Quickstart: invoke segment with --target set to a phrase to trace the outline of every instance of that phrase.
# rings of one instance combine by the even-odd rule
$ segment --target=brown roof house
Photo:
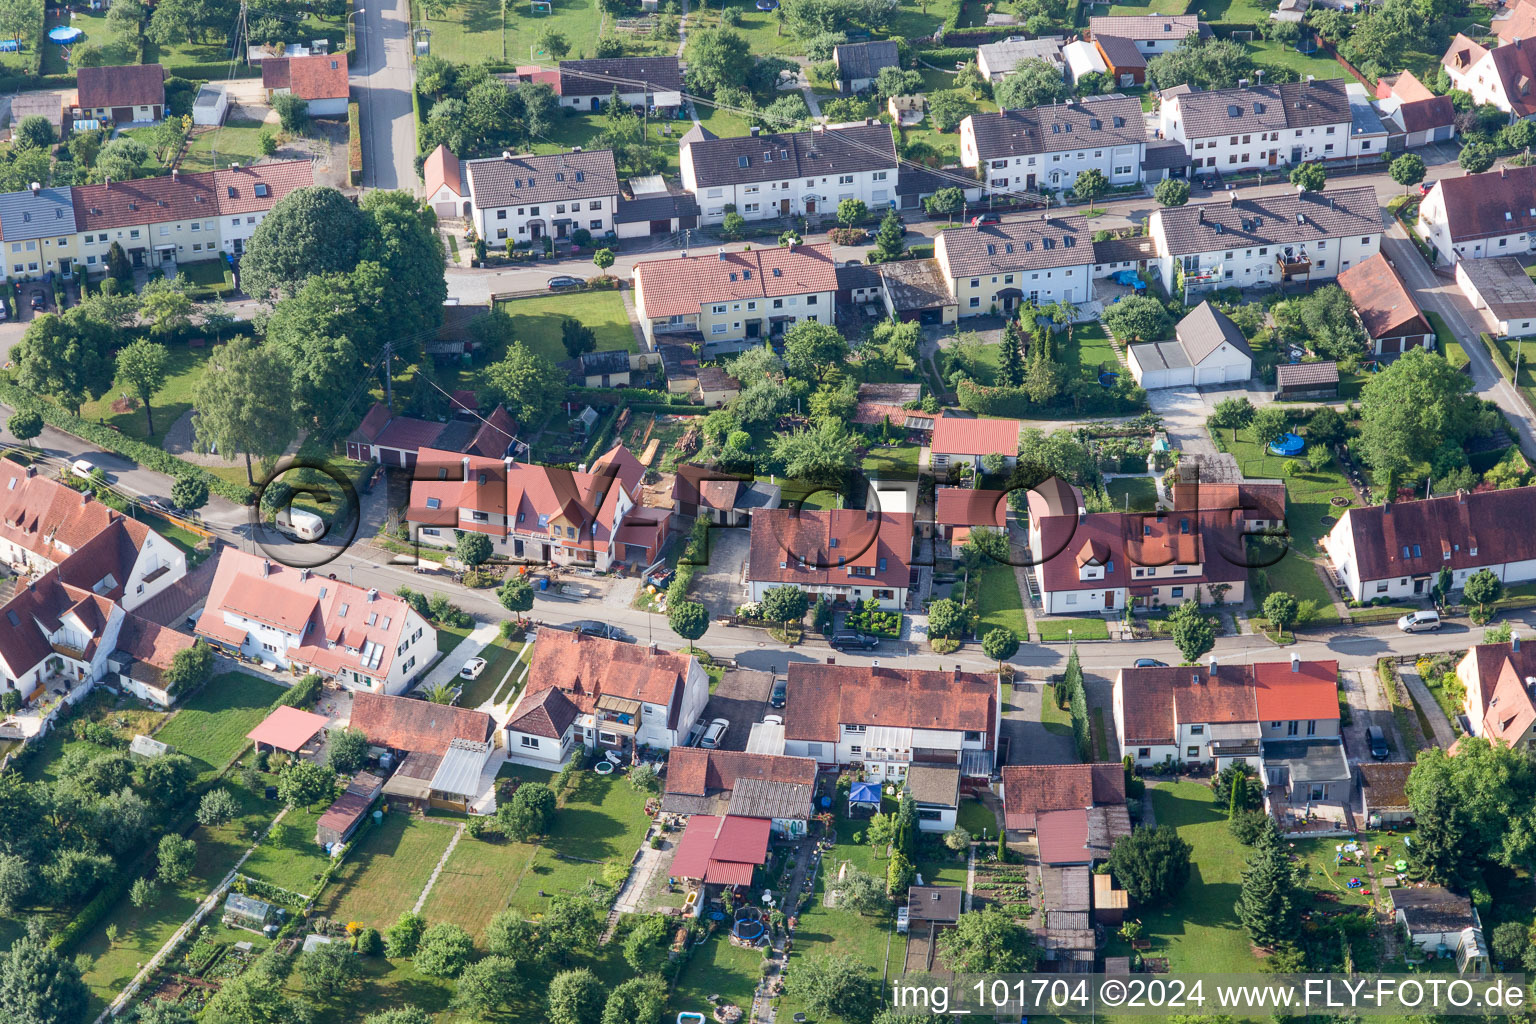
[[[1332,360],[1280,364],[1276,368],[1276,398],[1283,400],[1314,399],[1331,399],[1337,397],[1339,378],[1337,362]]]
[[[1440,261],[1447,262],[1525,253],[1530,249],[1532,233],[1536,231],[1536,166],[1502,168],[1481,174],[1447,177],[1437,180],[1420,204],[1418,228]]]
[[[348,68],[346,54],[314,54],[305,56],[270,58],[262,62],[262,83],[270,102],[277,94],[288,93],[304,101],[310,116],[346,116],[349,97]]]
[[[1485,974],[1491,969],[1488,945],[1482,929],[1478,912],[1469,899],[1439,886],[1389,889],[1396,923],[1406,931],[1410,942],[1424,955],[1440,958],[1455,957],[1459,974]]]
[[[1403,134],[1405,147],[1410,149],[1440,141],[1450,141],[1455,136],[1455,109],[1450,97],[1437,95],[1430,90],[1410,70],[1394,75],[1385,75],[1378,79],[1376,90],[1376,104],[1391,135]]]
[[[994,674],[856,665],[793,663],[788,666],[787,701],[784,713],[785,753],[830,765],[862,764],[868,780],[900,780],[911,767],[922,765],[958,768],[964,777],[989,777],[993,769],[1000,721],[1000,683]]]
[[[1338,283],[1353,303],[1360,322],[1371,342],[1371,351],[1378,355],[1396,354],[1414,347],[1434,347],[1435,332],[1385,254],[1378,253],[1339,274]]]
[[[519,702],[512,716],[505,725],[509,758],[554,770],[561,768],[576,745],[578,731],[575,727],[579,712],[575,704],[559,689],[550,688]]]
[[[1536,114],[1536,52],[1527,41],[1518,39],[1490,49],[1458,32],[1442,58],[1441,66],[1448,73],[1453,87],[1468,92],[1475,104],[1491,104],[1519,119]]]
[[[1536,534],[1528,528],[1536,514],[1536,486],[1494,491],[1462,492],[1429,499],[1347,509],[1322,543],[1352,599],[1363,602],[1382,597],[1395,599],[1427,596],[1442,566],[1451,569],[1454,588],[1460,588],[1471,573],[1487,568],[1508,585],[1536,580]]]
[[[1037,832],[1041,816],[1050,812],[1086,809],[1097,806],[1125,806],[1126,796],[1124,769],[1119,763],[1098,763],[1083,765],[1006,766],[1002,770],[1002,794],[1006,829],[1010,832]]]
[[[813,759],[678,746],[670,752],[661,810],[675,814],[700,814],[770,819],[773,834],[803,837],[812,814],[817,765]]]
[[[681,464],[675,473],[672,493],[674,511],[685,517],[705,516],[718,526],[746,526],[755,510],[780,508],[781,492],[777,484],[748,477],[740,477],[703,466]]]
[[[80,68],[77,74],[77,87],[73,113],[76,118],[107,120],[120,124],[157,122],[163,119],[165,104],[165,68],[159,64]]]
[[[920,831],[946,833],[956,828],[960,793],[960,773],[958,768],[933,765],[915,765],[908,769],[904,787],[915,803]]]
[[[425,186],[425,203],[441,218],[456,219],[469,217],[471,213],[471,202],[461,162],[445,145],[441,144],[425,158],[422,169]]]

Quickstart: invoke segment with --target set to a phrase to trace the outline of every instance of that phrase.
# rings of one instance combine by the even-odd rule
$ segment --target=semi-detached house
[[[777,508],[756,510],[751,517],[751,539],[747,579],[751,600],[760,602],[769,588],[786,585],[797,587],[814,597],[826,596],[838,607],[855,606],[872,599],[884,610],[904,609],[911,584],[914,517],[911,513],[880,513],[855,509],[807,510]]]
[[[1161,136],[1185,144],[1195,175],[1235,174],[1255,170],[1277,170],[1310,161],[1342,159],[1349,155],[1353,121],[1345,82],[1341,79],[1309,80],[1304,82],[1249,86],[1245,79],[1237,88],[1203,91],[1180,88],[1166,92],[1158,113]]]
[[[1225,200],[1158,210],[1149,217],[1149,232],[1156,245],[1157,263],[1164,282],[1175,292],[1181,280],[1187,293],[1227,287],[1253,287],[1331,279],[1379,252],[1382,226],[1379,202],[1373,187],[1355,187],[1245,199],[1232,191]]]
[[[720,224],[731,208],[749,221],[797,215],[834,215],[842,199],[861,199],[875,212],[896,202],[899,165],[891,126],[873,120],[862,123],[833,126],[816,125],[810,132],[761,134],[755,126],[748,137],[719,138],[697,125],[684,134],[680,142],[681,179],[684,188],[696,196],[703,224]]]
[[[462,174],[472,200],[471,218],[476,232],[489,246],[503,247],[509,242],[530,242],[547,236],[567,238],[580,228],[600,236],[613,230],[619,195],[618,178],[611,150],[584,151],[578,148],[566,153],[540,155],[504,153],[499,157],[462,162]]]
[[[1347,509],[1322,543],[1352,599],[1365,602],[1384,597],[1394,599],[1429,595],[1442,567],[1451,569],[1453,588],[1460,588],[1471,574],[1487,568],[1507,585],[1536,579],[1536,536],[1528,526],[1536,519],[1536,486],[1493,491],[1456,493],[1430,499]]]
[[[1064,191],[1073,187],[1080,172],[1099,170],[1112,186],[1140,182],[1147,141],[1146,123],[1138,99],[1114,94],[1031,108],[968,115],[960,124],[961,164],[976,171],[988,193]]]
[[[643,335],[653,351],[662,342],[697,343],[703,356],[737,352],[783,334],[800,321],[835,323],[835,299],[838,288],[836,267],[828,243],[731,251],[721,249],[712,255],[691,255],[685,251],[680,257],[638,263],[633,270],[634,300]]]
[[[989,778],[993,770],[1001,718],[1001,687],[997,675],[955,671],[793,662],[788,666],[784,729],[784,755],[810,758],[827,767],[862,766],[870,781],[902,781],[912,766],[923,765],[957,768],[965,778]]]
[[[1081,304],[1091,300],[1094,250],[1087,222],[1080,216],[1052,217],[1044,214],[1039,219],[1015,220],[976,227],[961,227],[939,233],[935,240],[935,258],[963,317],[1004,313],[1017,309],[1026,300],[1042,307],[1057,302]]]
[[[1463,259],[1524,255],[1536,248],[1536,166],[1500,168],[1497,172],[1443,178],[1437,181],[1420,203],[1419,230],[1439,261],[1455,263]]]
[[[1469,93],[1474,104],[1490,104],[1519,120],[1536,114],[1536,46],[1518,37],[1503,45],[1488,48],[1458,32],[1440,61],[1454,88]]]
[[[1513,747],[1529,748],[1536,722],[1536,649],[1523,644],[1519,634],[1512,634],[1509,642],[1472,645],[1456,667],[1456,674],[1465,689],[1464,708],[1472,735]]]

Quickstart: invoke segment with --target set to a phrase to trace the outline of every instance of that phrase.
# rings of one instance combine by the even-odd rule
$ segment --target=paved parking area
[[[718,749],[745,751],[752,725],[761,721],[769,711],[768,702],[774,677],[772,672],[743,669],[727,671],[710,697],[703,716],[707,722],[720,717],[731,722],[722,739]]]
[[[743,528],[710,530],[708,564],[696,567],[694,587],[695,598],[704,604],[712,618],[734,614],[736,608],[748,599],[743,577],[750,549],[749,531]]]

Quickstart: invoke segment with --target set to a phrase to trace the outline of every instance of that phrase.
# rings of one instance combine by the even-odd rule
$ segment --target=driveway
[[[1005,710],[1001,731],[1009,740],[1008,764],[1020,765],[1066,764],[1076,762],[1076,748],[1070,730],[1063,732],[1060,725],[1048,726],[1041,721],[1044,681],[1025,680],[1021,675],[1016,675],[1010,703]]]
[[[1387,703],[1375,672],[1367,669],[1341,671],[1345,697],[1350,709],[1351,722],[1343,730],[1346,752],[1351,764],[1372,760],[1365,732],[1371,726],[1378,726],[1384,730],[1391,748],[1391,761],[1406,761],[1408,749],[1398,731],[1396,719]]]
[[[750,543],[748,530],[740,528],[710,530],[708,564],[696,567],[694,591],[697,600],[704,604],[712,619],[734,614],[736,608],[748,599],[744,583],[744,573],[749,554]]]
[[[731,723],[720,742],[720,750],[745,751],[752,726],[761,721],[769,711],[768,705],[774,676],[772,672],[743,669],[735,669],[725,673],[717,687],[710,697],[702,717],[708,722],[720,717]]]

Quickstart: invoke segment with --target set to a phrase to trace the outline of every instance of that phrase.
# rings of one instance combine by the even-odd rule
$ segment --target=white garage
[[[1226,315],[1217,310],[1207,300],[1177,324],[1174,340],[1133,345],[1128,348],[1128,360],[1131,371],[1138,384],[1149,390],[1182,386],[1213,386],[1246,381],[1252,376],[1252,354],[1242,333]]]

